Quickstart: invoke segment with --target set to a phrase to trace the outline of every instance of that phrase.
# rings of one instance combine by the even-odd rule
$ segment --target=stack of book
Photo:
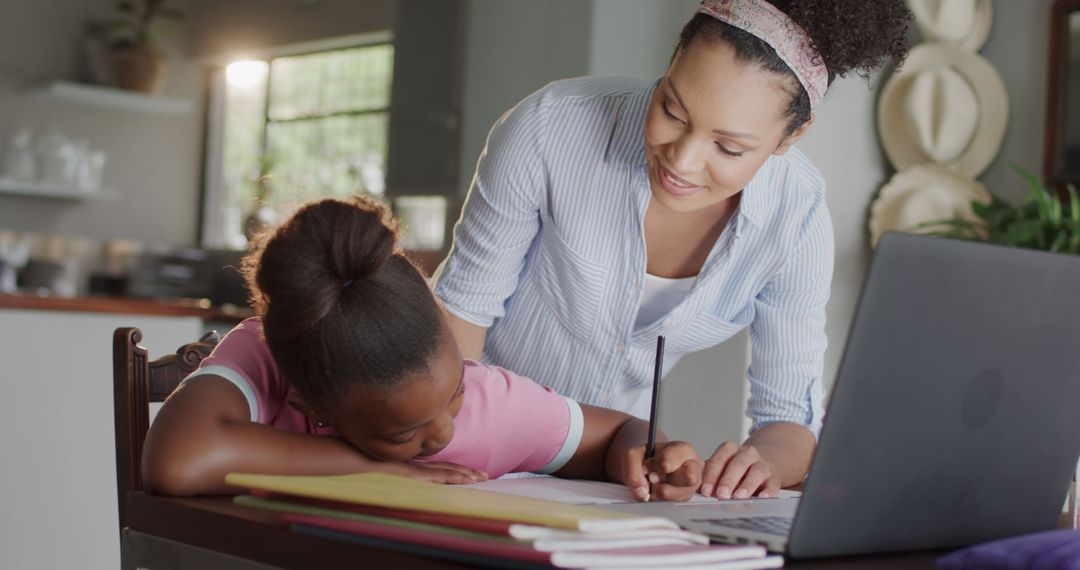
[[[706,536],[685,531],[667,519],[633,515],[590,507],[426,482],[377,473],[342,476],[310,477],[231,474],[225,479],[231,485],[251,489],[251,494],[236,496],[236,504],[277,511],[295,532],[426,555],[437,558],[504,568],[673,568],[685,570],[701,568],[744,569],[775,568],[784,564],[780,556],[767,556],[763,547],[748,545],[710,545]]]

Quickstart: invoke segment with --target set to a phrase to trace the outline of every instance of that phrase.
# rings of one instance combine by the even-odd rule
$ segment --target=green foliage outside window
[[[238,220],[263,203],[283,213],[292,205],[317,197],[341,197],[364,193],[378,197],[383,193],[388,137],[390,92],[392,80],[393,48],[389,43],[270,59],[259,82],[245,86],[227,85],[222,175],[226,191],[226,219]],[[232,242],[242,247],[243,233],[239,223],[227,230]]]

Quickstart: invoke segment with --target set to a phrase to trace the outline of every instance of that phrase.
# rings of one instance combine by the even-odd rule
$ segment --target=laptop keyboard
[[[706,523],[717,526],[785,536],[791,531],[792,517],[772,516],[761,516],[759,517],[723,518],[705,519],[694,519],[694,522]]]

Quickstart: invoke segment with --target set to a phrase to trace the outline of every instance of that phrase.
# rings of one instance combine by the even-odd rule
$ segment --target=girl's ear
[[[790,135],[784,139],[773,153],[773,154],[778,155],[784,154],[793,144],[803,137],[816,118],[816,114],[811,114],[810,119],[801,125]]]
[[[293,388],[290,388],[286,396],[286,402],[304,415],[312,423],[324,426],[326,422],[315,412],[313,408],[302,395]]]

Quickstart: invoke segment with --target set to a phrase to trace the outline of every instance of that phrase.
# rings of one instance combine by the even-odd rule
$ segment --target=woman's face
[[[703,210],[721,203],[742,190],[770,155],[783,153],[806,131],[809,121],[785,139],[784,134],[788,121],[783,115],[789,104],[792,79],[762,70],[758,66],[737,60],[733,49],[726,45],[694,41],[677,55],[653,95],[646,115],[645,130],[651,191],[656,202],[672,211],[683,212]]]
[[[342,402],[321,419],[331,425],[349,443],[372,458],[387,461],[408,461],[416,457],[432,455],[446,446],[454,435],[453,419],[460,411],[463,401],[463,360],[452,334],[447,331],[429,364],[428,370],[402,379],[390,389],[376,389],[355,386]]]

